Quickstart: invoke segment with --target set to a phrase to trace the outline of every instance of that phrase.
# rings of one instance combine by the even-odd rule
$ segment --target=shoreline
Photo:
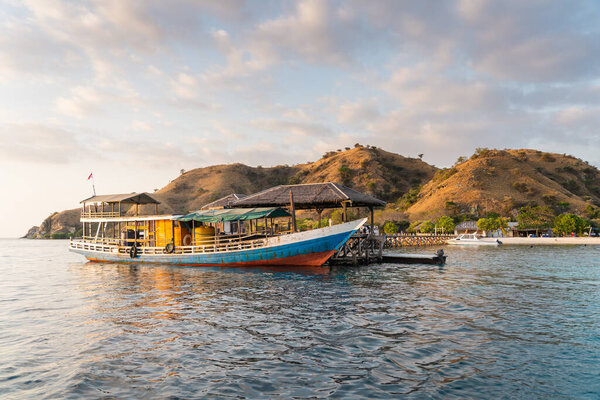
[[[497,239],[499,239],[503,245],[600,245],[600,237],[550,237],[546,238],[542,237],[535,238],[521,237],[502,237]]]

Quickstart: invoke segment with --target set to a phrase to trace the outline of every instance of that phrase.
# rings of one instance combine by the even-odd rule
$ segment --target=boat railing
[[[121,217],[121,213],[117,211],[101,211],[103,210],[96,211],[92,211],[86,210],[81,212],[81,218],[117,218]]]
[[[196,254],[222,252],[242,250],[264,247],[267,243],[267,237],[263,238],[247,239],[242,238],[234,239],[224,239],[219,242],[215,241],[211,243],[199,244],[198,243],[186,246],[175,246],[171,254]],[[132,246],[124,243],[139,242],[147,242],[150,240],[138,239],[126,239],[92,238],[92,240],[87,240],[90,238],[84,238],[80,239],[72,239],[70,242],[70,248],[109,253],[118,253],[127,254],[130,250]],[[137,253],[141,255],[154,255],[167,253],[166,247],[138,246]]]

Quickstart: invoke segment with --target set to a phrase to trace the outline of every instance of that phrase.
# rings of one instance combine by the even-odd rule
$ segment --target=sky
[[[423,160],[439,167],[449,166],[460,156],[469,155],[478,147],[503,148],[531,148],[573,155],[600,166],[600,5],[597,1],[479,0],[446,1],[358,0],[335,1],[149,0],[0,0],[0,203],[0,237],[20,237],[52,212],[72,208],[93,192],[88,176],[93,171],[97,193],[151,192],[176,178],[181,170],[232,162],[269,166],[318,160],[323,153],[359,143],[372,145],[407,156],[424,155]]]

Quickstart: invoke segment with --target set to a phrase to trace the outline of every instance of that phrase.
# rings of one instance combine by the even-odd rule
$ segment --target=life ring
[[[165,253],[170,254],[174,252],[175,247],[173,243],[169,243],[165,246],[164,251]]]
[[[183,245],[186,246],[190,246],[192,243],[192,238],[190,234],[186,234],[183,239]]]
[[[134,244],[129,250],[129,254],[132,259],[136,257],[138,252],[138,250],[136,246]]]

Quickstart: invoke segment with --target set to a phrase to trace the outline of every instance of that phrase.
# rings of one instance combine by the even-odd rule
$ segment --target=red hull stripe
[[[335,249],[330,251],[327,251],[274,259],[220,264],[201,264],[179,263],[168,263],[168,265],[206,266],[287,266],[321,266],[335,253]],[[148,264],[158,264],[165,265],[165,263],[142,262],[129,262],[126,260],[112,261],[108,261],[86,257],[89,261],[100,262],[125,263]]]

